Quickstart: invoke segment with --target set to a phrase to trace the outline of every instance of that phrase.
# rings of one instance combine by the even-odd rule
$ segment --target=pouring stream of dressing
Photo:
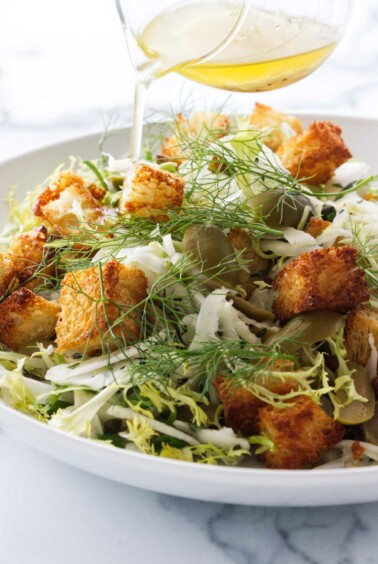
[[[154,17],[137,35],[133,36],[127,26],[120,4],[120,0],[116,0],[127,41],[135,41],[148,59],[137,68],[131,148],[131,157],[138,160],[141,151],[144,110],[147,90],[153,81],[171,72],[176,72],[197,82],[231,91],[255,92],[283,87],[303,78],[315,70],[335,48],[340,33],[340,29],[305,17],[292,17],[282,12],[272,12],[253,7],[249,1],[235,3],[228,0],[213,2],[206,0],[178,4]]]

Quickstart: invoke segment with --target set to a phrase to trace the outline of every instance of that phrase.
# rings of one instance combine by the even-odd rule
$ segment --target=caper
[[[348,366],[356,371],[352,375],[357,393],[366,399],[366,402],[355,400],[340,409],[337,419],[339,422],[345,425],[358,425],[367,422],[373,418],[375,410],[375,395],[372,387],[370,378],[365,368],[352,362],[348,362]],[[341,402],[346,400],[346,393],[341,389],[336,395]]]
[[[314,209],[310,200],[305,196],[295,191],[279,189],[275,190],[265,191],[255,195],[249,200],[249,204],[254,210],[257,217],[261,217],[269,227],[273,228],[286,227],[297,227],[300,223],[307,207],[309,211],[307,219],[314,215]]]
[[[337,212],[334,206],[329,204],[324,204],[321,211],[321,218],[326,221],[332,222],[333,221],[335,217]]]
[[[193,226],[187,229],[184,235],[183,242],[185,253],[191,257],[195,264],[195,268],[205,276],[212,285],[222,285],[233,288],[237,286],[239,282],[239,274],[240,268],[237,262],[235,253],[232,246],[227,237],[219,227],[212,225],[204,225],[202,226]]]
[[[110,434],[118,433],[121,429],[122,422],[118,419],[108,419],[108,420],[104,422],[104,429],[105,433]]]
[[[324,340],[335,334],[339,328],[341,323],[341,315],[334,312],[326,311],[318,311],[301,314],[295,317],[286,324],[282,329],[266,340],[266,344],[272,346],[278,342],[283,341],[282,347],[288,352],[292,354],[303,346],[307,346]]]

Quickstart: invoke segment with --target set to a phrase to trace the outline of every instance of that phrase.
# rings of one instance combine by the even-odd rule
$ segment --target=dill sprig
[[[66,272],[90,266],[95,252],[102,251],[102,260],[114,257],[123,249],[139,245],[145,245],[153,241],[161,242],[162,237],[169,234],[180,242],[186,230],[193,225],[215,225],[226,231],[237,227],[242,228],[256,237],[271,235],[279,237],[284,235],[280,230],[270,228],[263,221],[256,218],[253,210],[247,205],[243,203],[230,207],[226,207],[213,195],[206,204],[194,203],[188,204],[179,210],[171,210],[167,212],[168,221],[158,224],[148,218],[130,217],[122,216],[104,225],[100,231],[91,231],[78,229],[78,233],[56,240],[50,240],[45,247],[55,250],[56,257],[60,267]]]
[[[366,280],[372,292],[376,295],[378,294],[378,239],[371,237],[367,237],[362,234],[363,227],[352,220],[351,221],[352,240],[351,243],[358,251],[357,260],[357,265],[364,270]]]
[[[159,387],[163,386],[189,384],[191,389],[196,389],[201,395],[207,395],[218,377],[227,384],[227,390],[231,396],[240,386],[251,392],[266,403],[279,407],[286,407],[294,397],[304,394],[317,398],[315,389],[322,384],[318,371],[323,365],[322,358],[318,363],[319,367],[311,368],[306,370],[285,372],[279,369],[279,362],[294,361],[294,357],[284,352],[284,339],[271,346],[260,343],[251,346],[241,339],[236,341],[219,339],[204,343],[198,348],[187,348],[176,342],[154,344],[144,353],[143,362],[133,367],[133,380],[138,386],[153,382]],[[296,386],[285,394],[274,393],[274,382],[281,382],[285,377],[296,381]]]

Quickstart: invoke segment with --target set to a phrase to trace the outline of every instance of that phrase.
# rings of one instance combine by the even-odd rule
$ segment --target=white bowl
[[[337,505],[378,500],[378,467],[320,470],[292,471],[272,470],[260,468],[236,468],[209,466],[159,458],[121,450],[107,445],[83,439],[55,430],[8,407],[0,404],[0,422],[3,427],[36,448],[60,460],[84,470],[119,482],[163,493],[203,500],[250,505],[304,506]],[[85,159],[97,158],[99,134],[71,140],[34,151],[0,164],[1,189],[4,196],[9,187],[17,184],[20,195],[32,189],[51,173],[59,163],[68,162],[69,155],[77,155]],[[304,123],[314,119],[328,119],[342,126],[344,139],[354,155],[360,157],[371,165],[373,172],[378,171],[376,148],[378,144],[378,120],[347,117],[301,114]],[[128,129],[118,132],[107,143],[106,149],[118,156],[127,151],[129,133]],[[3,205],[0,210],[1,225],[6,220],[7,209]]]

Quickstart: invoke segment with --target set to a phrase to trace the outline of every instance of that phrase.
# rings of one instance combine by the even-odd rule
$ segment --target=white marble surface
[[[30,564],[129,563],[152,562],[159,564],[181,563],[254,564],[372,564],[378,561],[378,538],[376,532],[378,504],[349,507],[310,509],[268,509],[218,505],[166,497],[118,485],[76,470],[38,453],[0,430],[0,564]],[[121,32],[111,2],[68,0],[58,3],[41,0],[0,0],[0,159],[42,144],[101,128],[115,108],[120,108],[119,124],[127,118],[132,89],[132,68],[126,61]],[[280,107],[333,111],[378,117],[378,0],[357,0],[347,35],[332,58],[316,73],[301,83],[283,90],[259,96],[260,100]],[[150,108],[163,107],[178,101],[182,80],[172,77],[161,81],[150,94]],[[186,88],[194,97],[221,100],[221,94],[192,86]],[[232,97],[232,105],[248,108],[256,98],[253,94]]]
[[[159,495],[116,484],[73,469],[33,450],[2,432],[0,439],[0,564],[101,564],[105,563],[114,564],[152,562],[159,564],[189,563],[204,564],[372,564],[377,563],[378,541],[376,530],[378,503],[349,507],[301,509],[258,508],[215,504],[188,500]]]

